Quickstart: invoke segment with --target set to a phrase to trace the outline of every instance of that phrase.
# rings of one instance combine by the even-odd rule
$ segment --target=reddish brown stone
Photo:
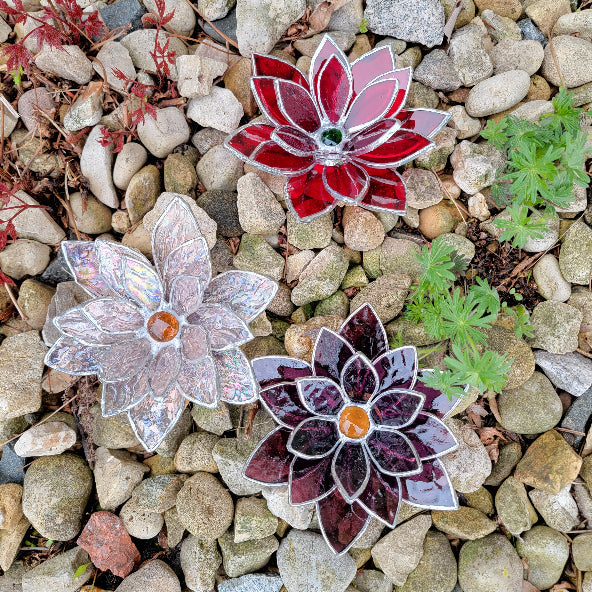
[[[141,559],[140,554],[125,528],[121,519],[113,513],[103,511],[93,513],[76,543],[87,551],[93,564],[100,570],[109,570],[115,575],[123,578],[130,574],[139,563]]]

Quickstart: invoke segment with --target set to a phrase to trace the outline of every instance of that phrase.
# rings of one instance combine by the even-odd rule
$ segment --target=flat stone
[[[544,49],[540,42],[533,40],[518,40],[505,38],[501,40],[489,53],[490,58],[494,66],[494,74],[497,75],[507,71],[518,70],[524,70],[530,77],[540,69],[544,56]]]
[[[592,43],[584,39],[565,35],[561,35],[553,38],[554,55],[552,54],[550,45],[545,46],[544,57],[541,72],[545,79],[556,86],[562,85],[564,80],[566,88],[576,87],[592,81],[592,72],[587,66],[592,58]],[[556,63],[557,63],[562,76],[558,74]]]
[[[248,574],[237,578],[233,578],[224,581],[218,584],[218,592],[280,592],[283,585],[282,579],[279,576],[271,574]]]
[[[64,117],[64,128],[68,131],[74,132],[82,130],[87,127],[98,124],[103,114],[102,104],[103,94],[102,89],[104,84],[98,80],[89,84],[74,102]]]
[[[528,498],[524,484],[510,475],[501,485],[497,491],[495,498],[495,504],[498,516],[508,531],[515,536],[519,536],[523,532],[529,530],[538,518],[536,513]]]
[[[62,45],[60,50],[46,44],[43,50],[38,53],[35,58],[35,63],[40,70],[54,74],[63,79],[70,80],[80,85],[86,84],[91,80],[93,72],[92,64],[81,48],[76,45]]]
[[[258,235],[248,234],[243,234],[239,249],[233,260],[234,266],[238,269],[259,273],[268,277],[273,280],[278,281],[281,279],[284,267],[284,259],[265,239]]]
[[[592,414],[592,389],[589,389],[573,402],[565,414],[560,427],[577,432],[585,433],[588,428]],[[568,432],[563,432],[564,439],[577,450],[585,436]]]
[[[232,422],[230,418],[229,408],[226,403],[220,402],[216,408],[208,408],[197,406],[193,406],[191,413],[193,419],[197,425],[203,430],[214,434],[220,436],[225,432],[233,428]]]
[[[124,82],[115,76],[113,72],[114,67],[122,71],[129,80],[136,80],[136,71],[127,48],[119,42],[115,41],[107,41],[100,49],[96,57],[97,62],[93,62],[93,67],[98,74],[102,77],[106,74],[106,80],[109,85],[116,90],[120,91],[124,91]],[[124,148],[130,145],[125,143]]]
[[[18,112],[27,130],[39,135],[38,130],[40,124],[45,127],[47,123],[46,115],[51,120],[55,115],[57,108],[55,103],[50,93],[46,87],[41,86],[24,92],[20,97],[17,104]]]
[[[479,83],[472,88],[466,101],[465,107],[469,115],[473,117],[482,117],[504,111],[514,106],[527,95],[530,87],[530,77],[524,70],[509,70]]]
[[[555,354],[542,350],[537,350],[535,354],[536,363],[555,386],[570,393],[574,396],[578,397],[586,392],[592,385],[592,361],[579,353],[573,352],[562,354]]]
[[[553,28],[558,18],[571,12],[571,6],[569,0],[535,0],[526,3],[525,12],[530,19],[534,22],[541,31],[548,35]]]
[[[203,127],[209,127],[230,133],[236,130],[244,113],[243,108],[239,101],[229,89],[213,86],[209,94],[205,96],[194,98],[190,100],[187,108],[187,117]]]
[[[155,119],[151,117],[145,117],[144,122],[139,124],[137,128],[139,139],[151,154],[158,158],[164,158],[170,154],[176,146],[187,142],[190,137],[190,129],[183,112],[175,107],[166,107],[157,110]]]
[[[13,443],[8,442],[3,448],[2,455],[0,459],[0,484],[22,484],[24,481],[24,470],[25,462],[23,458],[17,455],[14,451]]]
[[[420,64],[413,72],[413,78],[425,85],[435,90],[452,91],[460,87],[462,83],[455,67],[451,59],[445,51],[439,49],[435,49],[425,56]]]
[[[91,131],[84,145],[80,159],[80,166],[82,174],[88,179],[90,189],[94,196],[108,207],[115,208],[119,206],[119,199],[114,188],[112,173],[112,165],[113,159],[112,146],[102,146],[100,140],[102,136],[101,129],[102,125],[96,125]]]
[[[217,544],[215,540],[208,540],[189,535],[182,543],[180,555],[181,568],[185,577],[186,584],[192,591],[203,592],[208,592],[214,589],[216,581],[216,574],[222,562],[222,558],[218,550]]]
[[[531,341],[532,347],[542,349],[555,354],[563,354],[575,351],[578,346],[578,335],[583,316],[579,310],[567,304],[553,301],[546,301],[537,305],[532,312],[530,321],[534,329],[534,337]]]
[[[552,254],[548,253],[539,259],[536,263],[533,269],[533,277],[537,285],[538,292],[547,300],[554,300],[560,302],[564,302],[568,300],[571,295],[571,286],[562,276],[557,259]]]
[[[236,191],[239,178],[243,175],[243,162],[222,145],[213,145],[202,157],[198,163],[196,169],[199,179],[207,191],[213,190],[232,191]]]
[[[92,196],[88,196],[84,200],[80,192],[75,192],[70,195],[70,206],[72,210],[76,227],[79,231],[87,234],[96,235],[108,232],[112,229],[112,212],[108,207]]]
[[[453,34],[450,40],[449,54],[464,86],[471,87],[480,82],[490,77],[493,72],[493,65],[489,56],[485,50],[483,36],[480,27],[476,24],[470,23],[456,30]]]
[[[421,169],[412,168],[405,171],[402,175],[406,185],[407,191],[407,202],[409,206],[419,209],[427,208],[440,202],[444,197],[439,185],[438,178],[433,172]]]
[[[558,493],[551,493],[538,489],[533,489],[529,491],[529,496],[534,506],[540,514],[546,524],[552,528],[562,532],[567,532],[574,529],[579,523],[578,515],[579,513],[577,504],[570,492],[571,485],[568,485]]]
[[[21,502],[22,498],[23,489],[21,485],[16,483],[8,483],[0,485],[0,525],[2,530],[12,530],[17,526],[23,517],[22,506]]]
[[[470,508],[465,506],[460,506],[458,510],[448,511],[433,511],[431,513],[434,526],[439,530],[449,535],[465,540],[474,540],[485,536],[493,532],[497,529],[497,525],[494,521],[489,519],[484,513],[474,508]]]
[[[113,169],[113,181],[115,186],[120,189],[125,190],[133,177],[144,165],[147,159],[147,151],[141,144],[134,142],[129,142],[123,146],[122,150],[117,155]]]
[[[562,244],[559,256],[559,264],[562,274],[566,281],[581,285],[588,285],[592,271],[592,229],[582,221],[578,221],[571,226],[565,236]]]
[[[19,280],[29,275],[39,275],[48,267],[51,250],[49,246],[33,240],[20,239],[10,244],[0,253],[0,267],[4,273],[15,280]]]
[[[152,210],[161,192],[161,186],[160,171],[153,165],[147,165],[138,171],[130,180],[126,190],[125,198],[125,202],[129,218],[132,226],[141,220],[145,214]]]
[[[181,443],[175,455],[175,467],[179,472],[188,473],[194,473],[201,471],[216,473],[218,472],[218,467],[212,455],[212,450],[219,440],[219,436],[205,432],[197,432],[188,435]]]
[[[386,323],[396,317],[401,311],[411,283],[411,279],[409,275],[399,273],[397,274],[389,273],[381,276],[360,291],[351,301],[350,308],[354,310],[367,302],[372,305],[382,323]]]
[[[165,14],[172,13],[172,17],[168,23],[164,25],[165,29],[171,32],[190,37],[192,34],[196,24],[196,14],[192,6],[181,0],[165,0],[164,9]],[[145,0],[145,8],[157,14],[157,5],[155,0]]]
[[[218,540],[222,554],[224,570],[231,577],[238,577],[263,568],[268,562],[272,554],[278,550],[279,544],[275,536],[269,536],[265,538],[257,540],[252,540],[240,543],[234,543],[232,532],[227,532],[221,536]]]
[[[17,454],[22,457],[27,457],[46,456],[60,454],[75,444],[77,438],[76,431],[63,422],[57,421],[40,424],[32,427],[28,430],[16,441],[14,449]]]
[[[186,475],[166,474],[168,475],[159,475],[143,480],[134,490],[132,494],[132,498],[139,508],[150,512],[161,513],[172,507],[176,504],[178,494],[186,481]]]
[[[268,510],[267,505],[264,499],[253,497],[242,497],[237,500],[234,518],[234,542],[239,543],[251,540],[255,540],[262,539],[274,534],[278,525],[278,519]]]
[[[137,571],[128,576],[116,589],[116,592],[144,592],[147,590],[158,590],[158,592],[182,592],[178,578],[173,570],[165,563],[159,559],[155,559],[145,564]]]
[[[124,504],[119,513],[119,515],[128,533],[133,537],[142,540],[146,540],[151,539],[159,535],[164,523],[163,514],[143,509],[139,506],[133,498]]]
[[[244,231],[251,234],[268,235],[276,234],[278,230],[285,220],[286,216],[282,207],[272,192],[255,173],[248,173],[239,179],[237,186],[238,196],[236,201],[240,225]]]
[[[27,318],[27,323],[29,327],[37,330],[41,330],[45,323],[49,306],[52,299],[55,293],[55,288],[46,284],[31,279],[27,279],[21,284],[17,301],[19,306]]]
[[[287,486],[285,487],[263,487],[262,493],[267,503],[267,507],[272,514],[294,528],[302,530],[306,530],[310,525],[313,517],[314,509],[314,504],[306,504],[295,506],[291,505],[289,501],[289,494]]]
[[[301,222],[296,216],[288,212],[287,217],[287,239],[290,244],[301,250],[314,249],[321,249],[326,247],[330,244],[333,230],[333,222],[331,214],[327,214],[305,223]]]
[[[131,30],[134,31],[142,28],[142,17],[147,11],[142,4],[137,0],[117,0],[112,4],[106,6],[100,10],[101,19],[109,30],[128,25],[131,25]],[[166,10],[167,14],[170,11]]]
[[[7,528],[0,530],[0,566],[5,573],[9,570],[21,548],[25,536],[31,525],[27,517],[21,516],[21,519],[11,528]],[[4,590],[0,584],[0,590]]]

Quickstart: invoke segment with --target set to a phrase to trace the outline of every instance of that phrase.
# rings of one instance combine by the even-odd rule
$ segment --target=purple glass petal
[[[104,349],[85,345],[69,337],[61,337],[51,348],[47,353],[45,359],[45,364],[50,367],[65,373],[73,375],[86,375],[95,374],[98,370],[104,354]]]
[[[102,412],[103,416],[108,417],[125,411],[137,404],[149,393],[148,378],[148,365],[131,378],[124,381],[113,383],[105,383],[102,387]]]
[[[297,380],[297,388],[302,402],[313,414],[336,416],[345,403],[342,393],[338,386],[330,379],[319,377],[311,377]]]
[[[185,325],[181,332],[181,336],[182,352],[183,356],[186,360],[193,361],[200,359],[208,353],[208,348],[207,335],[205,331],[201,326],[193,325]]]
[[[370,518],[366,511],[357,503],[350,505],[336,489],[327,496],[317,502],[317,513],[323,533],[327,542],[337,554],[345,553],[355,541],[357,537],[361,535],[369,522]]]
[[[386,392],[380,395],[373,401],[370,414],[373,420],[378,426],[392,428],[399,428],[409,424],[414,420],[423,407],[424,399],[421,394],[407,391],[394,390],[396,391]]]
[[[156,355],[150,364],[149,377],[149,383],[153,393],[154,397],[162,397],[165,393],[176,381],[181,365],[181,357],[180,353],[175,345],[169,345],[163,347]]]
[[[295,457],[292,464],[289,487],[291,504],[303,504],[319,500],[336,487],[334,481],[331,471],[332,460],[330,456],[320,460],[312,460]]]
[[[311,133],[316,132],[320,126],[320,121],[315,104],[309,92],[297,83],[277,78],[274,82],[274,86],[279,107],[283,114],[290,123],[306,132]]]
[[[456,438],[442,421],[426,413],[419,413],[416,419],[410,427],[404,429],[403,432],[411,442],[422,462],[427,459],[434,458],[453,451],[458,445]]]
[[[458,509],[458,500],[447,473],[440,460],[434,459],[423,464],[421,473],[401,479],[401,495],[402,499],[411,504],[419,507],[431,509]]]
[[[322,376],[330,378],[334,381],[339,384],[341,377],[341,373],[347,361],[354,355],[354,351],[347,341],[332,331],[323,327],[320,331],[316,341],[312,357],[313,363],[313,371],[316,376]]]
[[[181,275],[174,278],[170,291],[169,300],[174,312],[180,316],[188,315],[196,311],[199,307],[202,301],[203,293],[201,282],[197,276],[185,275]]]
[[[376,371],[369,360],[363,355],[359,354],[349,359],[342,372],[341,382],[344,393],[354,402],[363,404],[369,401],[376,392],[379,384],[378,377]]]
[[[388,342],[386,332],[381,322],[372,307],[368,304],[364,304],[353,313],[345,322],[340,329],[339,333],[346,341],[350,343],[354,350],[358,351],[367,356],[370,360],[374,360],[378,355],[388,351]]]
[[[250,322],[264,310],[275,296],[277,289],[277,283],[261,275],[250,272],[233,270],[217,275],[209,284],[204,295],[204,303],[219,303],[229,309],[246,322]]]
[[[323,171],[322,176],[325,189],[333,198],[351,203],[357,203],[362,199],[368,188],[370,182],[368,174],[360,167],[352,163],[347,163],[340,165],[323,167]]]
[[[174,249],[167,257],[164,264],[163,279],[169,291],[176,277],[183,275],[193,276],[197,277],[203,286],[207,286],[211,278],[211,267],[207,243],[204,238],[195,238],[180,246]]]
[[[329,35],[325,35],[315,52],[312,58],[309,70],[309,79],[311,88],[316,89],[316,85],[315,82],[326,60],[327,60],[334,55],[344,64],[348,63],[347,58]]]
[[[277,422],[289,428],[295,428],[304,420],[311,417],[311,413],[304,409],[298,395],[295,383],[284,383],[269,388],[260,393],[260,398],[268,410]]]
[[[405,436],[398,432],[392,431],[385,431],[377,429],[368,436],[366,441],[369,451],[377,465],[384,472],[396,476],[406,475],[416,473],[421,470],[421,463],[417,454],[409,441]]]
[[[321,458],[332,452],[336,447],[339,442],[339,434],[335,421],[318,418],[313,418],[305,420],[293,431],[288,442],[288,449],[293,453],[304,458]]]
[[[312,370],[309,364],[302,360],[285,356],[264,356],[252,360],[252,365],[254,373],[262,389],[268,388],[273,385],[282,382],[292,381],[300,377],[311,376]]]
[[[351,66],[354,88],[354,92],[356,95],[360,93],[366,85],[379,76],[395,69],[396,63],[394,55],[390,46],[385,45],[363,55],[354,61]]]
[[[366,487],[357,500],[367,511],[392,528],[396,525],[398,512],[401,498],[400,491],[400,482],[398,477],[381,474],[379,470],[371,463],[369,480]]]
[[[446,123],[450,118],[450,114],[445,112],[426,109],[413,109],[409,110],[402,110],[395,117],[402,122],[402,127],[420,134],[428,138],[432,138]]]
[[[253,76],[271,76],[294,81],[308,89],[308,82],[297,68],[291,64],[281,59],[276,58],[272,56],[259,54],[253,54],[252,58],[253,66]]]
[[[244,472],[245,477],[269,485],[278,485],[288,483],[289,479],[290,466],[294,457],[287,449],[287,441],[291,434],[290,430],[280,427],[270,433],[266,437],[257,447],[247,462]]]
[[[369,479],[370,467],[370,463],[363,445],[357,442],[345,442],[338,449],[333,457],[333,465],[332,469],[335,480],[340,492],[345,499],[351,503],[355,500],[365,488]]]
[[[447,396],[441,392],[426,386],[422,381],[422,377],[431,374],[431,370],[423,370],[418,373],[418,380],[413,388],[426,396],[423,410],[433,414],[441,419],[448,416],[460,402],[461,398],[454,398],[449,400]]]
[[[318,104],[325,118],[335,125],[345,113],[349,105],[352,95],[352,84],[350,77],[349,64],[346,66],[336,55],[329,57],[323,66],[315,83],[315,92]]]
[[[216,366],[214,360],[209,356],[205,356],[194,363],[184,361],[181,367],[177,380],[177,385],[185,398],[199,405],[209,407],[216,407],[218,400],[218,382],[216,372]]]
[[[151,351],[151,345],[149,339],[141,338],[122,343],[116,344],[108,349],[104,355],[98,375],[101,382],[118,382],[132,377],[141,369],[152,356]]]
[[[235,404],[245,404],[253,402],[257,398],[258,392],[257,383],[253,375],[251,367],[248,360],[240,349],[231,349],[218,352],[213,352],[212,356],[215,362],[217,371],[219,386],[219,399],[223,401]]]
[[[117,297],[105,297],[84,303],[81,307],[87,317],[104,332],[115,334],[125,334],[129,332],[136,331],[144,326],[144,318],[133,303]]]
[[[382,78],[384,79],[369,84],[357,95],[350,108],[344,124],[345,128],[351,133],[361,129],[383,118],[391,108],[393,103],[396,98],[398,90],[398,81],[394,78]]]
[[[215,351],[219,351],[230,348],[236,347],[251,340],[253,336],[248,327],[241,319],[232,312],[220,305],[214,304],[205,304],[187,319],[190,323],[202,326],[208,335],[210,347]]]
[[[163,288],[156,272],[150,264],[129,259],[124,259],[124,268],[123,281],[126,292],[132,300],[142,306],[154,311],[159,308],[163,295]]]
[[[410,346],[408,347],[403,347],[387,352],[374,361],[374,366],[377,372],[380,383],[380,392],[396,388],[413,389],[415,384],[417,369],[417,351],[415,347]]]
[[[71,337],[81,343],[92,346],[108,345],[126,340],[126,335],[114,335],[103,332],[91,322],[87,316],[83,313],[82,309],[77,307],[66,312],[53,320],[55,325],[64,335]],[[133,333],[127,333],[127,338],[134,338]]]
[[[113,293],[104,279],[100,274],[99,269],[94,242],[65,241],[61,243],[64,256],[69,268],[77,283],[86,291],[91,295],[99,297],[112,295]]]
[[[316,142],[306,133],[298,128],[291,126],[280,126],[273,131],[272,139],[290,153],[300,156],[304,156],[308,155],[316,150],[317,146]]]
[[[129,419],[136,436],[148,452],[155,450],[175,424],[185,407],[186,401],[177,389],[173,389],[161,400],[148,395],[128,411]]]

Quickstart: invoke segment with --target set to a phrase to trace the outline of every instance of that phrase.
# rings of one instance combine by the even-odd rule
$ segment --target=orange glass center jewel
[[[172,340],[177,335],[179,328],[179,323],[176,317],[169,313],[164,311],[160,311],[152,315],[149,319],[147,325],[147,329],[150,336],[155,340],[161,342],[167,342]]]
[[[355,439],[362,438],[368,432],[370,425],[369,415],[361,408],[356,406],[351,406],[345,408],[340,417],[339,422],[340,431],[349,438]]]

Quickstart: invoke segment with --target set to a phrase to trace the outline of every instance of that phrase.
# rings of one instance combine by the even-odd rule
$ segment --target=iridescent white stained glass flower
[[[69,374],[78,375],[97,374],[102,384],[102,414],[110,416],[126,411],[138,439],[148,451],[154,450],[173,426],[189,401],[201,406],[216,407],[219,401],[243,405],[257,399],[258,387],[248,360],[238,347],[254,338],[247,324],[263,311],[275,295],[277,284],[264,276],[244,271],[229,271],[212,278],[208,247],[187,204],[177,197],[170,204],[158,220],[152,234],[153,265],[140,253],[119,243],[101,239],[91,242],[69,241],[62,243],[63,252],[76,282],[94,298],[68,311],[53,321],[62,334],[46,356],[46,365]]]

